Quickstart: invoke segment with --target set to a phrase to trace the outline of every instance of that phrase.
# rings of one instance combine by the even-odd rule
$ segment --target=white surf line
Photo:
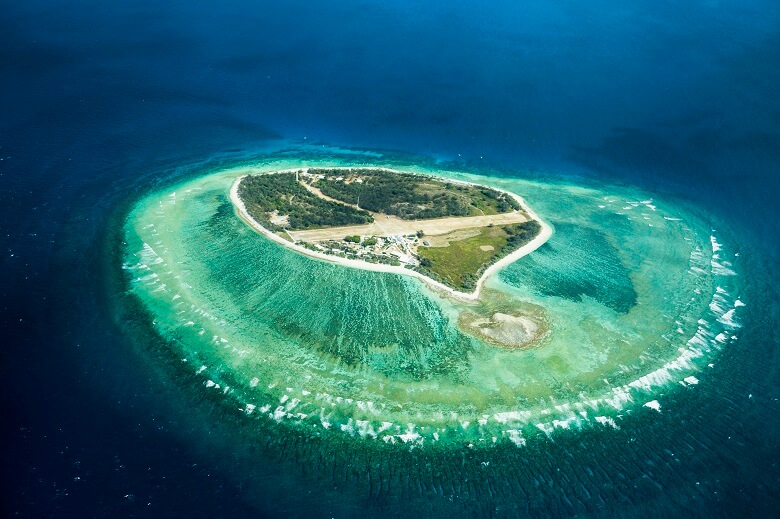
[[[435,290],[458,299],[471,300],[477,299],[486,280],[493,274],[501,269],[535,250],[548,241],[553,233],[552,228],[546,223],[528,206],[523,198],[513,193],[498,188],[490,187],[511,196],[515,199],[530,218],[540,224],[541,228],[539,233],[534,239],[488,267],[477,282],[475,290],[470,293],[461,292],[456,290],[413,270],[402,267],[370,263],[360,260],[347,259],[311,250],[286,240],[262,226],[251,217],[242,201],[238,195],[238,186],[246,175],[242,175],[235,180],[230,189],[230,199],[238,212],[238,216],[253,229],[270,239],[288,248],[314,258],[354,268],[365,270],[398,274],[414,277],[422,280]],[[325,169],[337,169],[347,171],[353,169],[387,171],[406,174],[411,173],[388,168],[374,167],[329,167]],[[303,170],[307,172],[310,168],[306,167],[268,172],[258,172],[258,174],[270,174],[289,173]],[[443,179],[448,182],[484,187],[478,184],[461,180]]]

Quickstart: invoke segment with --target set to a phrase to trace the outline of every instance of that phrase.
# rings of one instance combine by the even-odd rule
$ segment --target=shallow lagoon
[[[439,444],[470,446],[500,442],[520,446],[563,430],[586,430],[596,427],[620,428],[621,419],[640,406],[662,412],[668,404],[662,396],[674,387],[697,385],[739,329],[740,285],[733,263],[739,259],[718,241],[718,233],[686,209],[625,187],[606,186],[598,188],[468,174],[406,165],[406,169],[495,186],[521,195],[556,231],[548,243],[490,278],[478,304],[461,303],[433,293],[420,281],[404,276],[357,270],[312,259],[289,250],[253,232],[235,214],[227,196],[232,182],[243,169],[223,170],[156,191],[143,198],[127,218],[125,268],[132,294],[150,311],[156,332],[167,340],[169,353],[191,384],[228,405],[258,430],[293,428],[299,433],[416,448]],[[547,332],[533,348],[506,351],[460,331],[457,320],[466,312],[498,312],[526,313],[544,322]],[[255,166],[266,171],[299,165],[293,158]]]

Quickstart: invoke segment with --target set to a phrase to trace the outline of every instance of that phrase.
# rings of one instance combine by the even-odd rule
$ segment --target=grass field
[[[503,255],[502,251],[508,242],[509,235],[502,226],[483,227],[478,235],[455,241],[451,241],[447,247],[418,247],[419,258],[430,260],[430,264],[424,268],[446,284],[461,289],[473,289],[482,271],[496,258]],[[491,246],[493,250],[482,250],[487,246]]]
[[[474,229],[479,234],[463,236],[463,231],[455,231],[441,236],[442,240],[436,239],[440,243],[448,243],[447,246],[418,247],[417,253],[421,261],[420,271],[427,275],[459,290],[469,291],[474,289],[479,278],[487,267],[491,264],[527,243],[540,232],[540,224],[534,220],[517,224],[498,226],[491,226]]]

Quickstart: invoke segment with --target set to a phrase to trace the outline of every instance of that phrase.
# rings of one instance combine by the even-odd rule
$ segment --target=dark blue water
[[[648,1],[440,3],[351,1],[323,2],[72,2],[66,4],[35,0],[22,3],[2,2],[0,20],[0,282],[2,333],[3,429],[2,508],[4,515],[30,517],[316,515],[394,514],[429,509],[445,514],[775,515],[780,508],[780,331],[780,226],[780,4],[771,0]],[[164,366],[111,308],[121,294],[110,263],[116,237],[111,232],[131,203],[153,186],[216,165],[293,147],[315,155],[334,147],[401,151],[408,156],[450,161],[466,169],[633,184],[700,208],[742,257],[748,307],[740,339],[724,355],[714,377],[680,399],[678,414],[661,414],[647,429],[584,435],[528,450],[529,465],[517,473],[523,499],[475,487],[456,508],[433,488],[420,487],[414,501],[399,493],[375,499],[349,487],[349,479],[297,473],[271,455],[254,453],[211,407],[181,390]]]

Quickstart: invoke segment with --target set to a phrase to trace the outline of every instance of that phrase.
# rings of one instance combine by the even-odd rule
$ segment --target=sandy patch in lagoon
[[[461,317],[461,327],[489,343],[509,348],[525,349],[532,346],[546,330],[544,324],[527,316],[496,313],[489,318],[481,318],[470,321],[466,314]]]
[[[458,319],[458,327],[464,332],[492,345],[512,349],[526,349],[539,346],[549,330],[544,309],[535,305],[509,300],[503,295],[491,290],[487,299],[483,299],[482,303],[463,310]]]

